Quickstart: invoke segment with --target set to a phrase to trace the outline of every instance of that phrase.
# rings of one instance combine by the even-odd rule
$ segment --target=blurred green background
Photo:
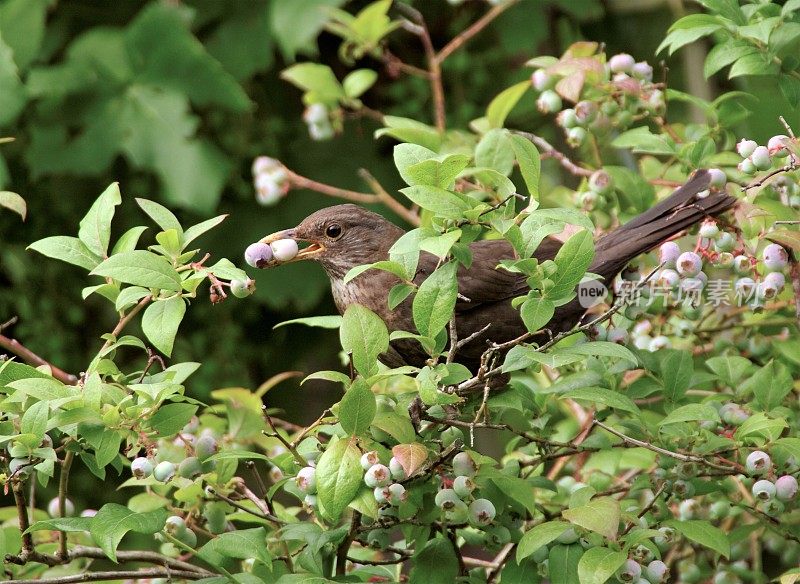
[[[107,301],[93,296],[82,302],[80,289],[95,282],[79,269],[26,252],[27,244],[50,235],[76,233],[78,222],[96,196],[112,181],[119,181],[125,200],[115,219],[114,234],[147,221],[132,199],[149,197],[174,209],[185,225],[222,212],[231,214],[223,226],[199,242],[215,258],[228,257],[240,264],[245,245],[279,228],[293,226],[308,213],[337,201],[306,191],[295,191],[274,207],[260,207],[255,200],[250,168],[253,157],[264,154],[278,158],[301,175],[340,186],[364,190],[356,171],[365,166],[392,192],[401,184],[391,162],[391,140],[371,138],[378,124],[365,118],[347,121],[344,134],[326,142],[311,142],[301,115],[300,91],[279,79],[280,70],[297,60],[316,59],[332,66],[341,79],[348,69],[336,59],[338,39],[322,30],[326,6],[340,6],[354,13],[368,2],[337,0],[188,0],[182,1],[0,0],[0,136],[14,136],[15,142],[0,145],[0,188],[19,192],[29,203],[29,217],[24,225],[14,213],[0,212],[0,322],[16,315],[20,320],[8,333],[62,368],[78,374],[101,344],[98,336],[112,328],[117,318]],[[272,330],[275,323],[302,315],[335,313],[325,277],[319,266],[298,264],[253,274],[259,284],[256,296],[212,306],[204,295],[193,304],[177,340],[173,361],[202,361],[188,391],[201,398],[220,386],[255,387],[279,371],[340,368],[337,332],[293,326]],[[576,39],[604,42],[609,53],[625,51],[660,68],[654,52],[672,22],[695,5],[673,0],[522,0],[444,64],[449,126],[465,127],[501,89],[531,74],[524,61],[537,54],[559,54]],[[431,121],[427,83],[415,78],[392,79],[381,63],[366,59],[356,65],[377,68],[380,80],[363,98],[368,106],[386,113]],[[437,48],[490,9],[484,0],[468,0],[455,8],[444,0],[413,1],[428,22]],[[269,404],[287,408],[287,417],[301,423],[316,418],[324,403],[336,400],[331,385],[309,383],[300,390],[295,378],[269,393]],[[697,44],[668,59],[670,85],[709,99],[724,88],[702,79],[704,47]],[[765,87],[744,87],[768,95],[745,129],[753,139],[775,134],[777,113],[789,111],[775,100],[776,91],[767,79]],[[535,112],[533,93],[514,111],[513,126],[538,132],[559,143],[552,121]],[[406,61],[423,66],[417,38],[399,30],[389,37],[390,49]],[[570,180],[549,165],[550,180]],[[143,241],[150,243],[155,232],[151,228]]]

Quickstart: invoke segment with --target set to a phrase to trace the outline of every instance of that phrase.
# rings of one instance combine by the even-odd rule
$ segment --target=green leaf
[[[329,66],[310,62],[304,62],[292,66],[281,72],[281,78],[308,92],[312,92],[319,101],[331,104],[336,102],[340,99],[346,97],[344,89]]]
[[[706,404],[688,404],[675,409],[659,422],[659,426],[682,422],[697,421],[702,421],[706,420],[719,422],[720,420],[717,410]]]
[[[199,406],[187,403],[171,403],[162,406],[150,417],[149,422],[150,427],[158,433],[159,437],[168,438],[174,436],[183,429],[191,420],[197,411]]]
[[[731,386],[737,385],[752,365],[750,360],[737,355],[722,355],[707,359],[704,364],[710,370],[717,375],[724,384]]]
[[[684,396],[690,385],[692,376],[694,371],[691,354],[687,352],[669,349],[661,352],[661,358],[659,362],[660,367],[661,378],[664,388],[664,396],[668,404],[673,404],[678,401]]]
[[[619,501],[607,497],[593,500],[582,506],[564,510],[562,516],[574,524],[594,532],[598,533],[611,540],[616,539],[619,525],[620,513]]]
[[[327,448],[318,461],[316,471],[318,501],[324,515],[332,522],[336,522],[358,492],[364,472],[360,464],[361,453],[355,443],[355,438],[341,439]]]
[[[603,547],[595,547],[587,550],[580,559],[577,570],[580,584],[603,584],[608,581],[625,562],[627,559],[627,554],[620,551],[616,551]]]
[[[14,58],[13,50],[4,41],[5,36],[0,34],[0,85],[4,89],[0,94],[0,127],[8,127],[15,121],[24,108],[28,100],[28,93],[20,78],[18,68]],[[0,13],[0,27],[4,24],[3,17]]]
[[[292,324],[300,324],[313,327],[328,329],[335,329],[340,328],[342,321],[342,317],[339,315],[328,315],[324,316],[306,317],[288,320],[274,325],[273,329]]]
[[[740,388],[743,394],[753,393],[759,406],[765,411],[769,411],[781,404],[786,396],[791,392],[793,385],[793,380],[787,369],[771,360],[742,384]]]
[[[755,46],[743,40],[735,39],[730,39],[722,43],[717,44],[709,51],[704,64],[704,76],[708,78],[742,57],[756,53],[758,50]]]
[[[531,87],[530,82],[526,80],[513,85],[504,90],[493,99],[487,108],[486,117],[491,127],[496,128],[502,127],[508,115],[519,101]]]
[[[554,299],[560,298],[573,291],[575,287],[583,278],[594,256],[594,244],[591,232],[583,230],[576,233],[569,238],[561,247],[553,260],[558,268],[557,274],[551,277],[554,285],[546,290],[547,296]]]
[[[576,584],[578,581],[578,564],[584,552],[582,545],[577,544],[567,545],[556,544],[550,550],[548,559],[549,577],[551,584]]]
[[[456,581],[459,574],[459,564],[458,559],[451,543],[448,539],[437,537],[427,541],[423,547],[416,552],[412,558],[412,567],[408,582],[410,584],[451,584]]]
[[[420,241],[420,249],[428,252],[443,260],[446,257],[455,243],[461,238],[462,232],[459,228],[444,234],[425,238]]]
[[[371,426],[387,434],[399,443],[412,443],[415,439],[415,432],[410,420],[407,416],[403,416],[395,412],[380,412],[376,414]]]
[[[167,509],[158,509],[150,512],[138,513],[118,504],[110,503],[103,506],[92,519],[90,533],[97,544],[112,561],[116,562],[116,548],[126,533],[130,531],[147,535],[151,535],[163,529],[168,513]]]
[[[193,241],[205,233],[222,223],[228,216],[227,213],[207,220],[192,226],[188,228],[184,234],[182,248],[184,249]]]
[[[535,364],[540,364],[555,368],[585,360],[583,356],[579,355],[562,353],[543,353],[530,346],[519,345],[512,348],[507,354],[502,367],[502,372],[510,372],[527,368]]]
[[[394,310],[398,306],[416,289],[413,284],[400,283],[393,286],[388,295],[388,305],[390,310]]]
[[[588,401],[603,404],[616,409],[630,412],[634,414],[639,414],[640,410],[630,398],[618,392],[603,388],[597,387],[584,387],[582,388],[574,389],[561,394],[561,397]]]
[[[165,258],[144,250],[135,250],[114,255],[105,260],[92,270],[89,274],[107,277],[126,283],[142,286],[148,288],[155,288],[177,292],[181,290],[181,280],[180,275]]]
[[[29,406],[25,411],[20,420],[20,431],[24,434],[32,434],[42,439],[47,429],[50,410],[49,404],[45,401],[39,401]]]
[[[101,258],[90,251],[78,238],[66,236],[52,236],[37,241],[31,244],[27,248],[38,252],[48,257],[91,270],[99,265]]]
[[[368,429],[374,418],[377,410],[376,397],[362,378],[357,378],[346,392],[339,405],[338,417],[343,429],[349,434],[356,435],[364,434]]]
[[[727,559],[730,557],[730,543],[724,531],[711,525],[708,521],[702,520],[667,520],[664,525],[672,527],[688,539],[715,551]]]
[[[519,542],[516,553],[517,562],[520,562],[534,553],[541,547],[547,545],[556,539],[571,527],[571,524],[564,521],[549,521],[538,525],[525,532]]]
[[[413,476],[418,469],[424,464],[428,457],[428,452],[425,446],[416,442],[396,445],[392,449],[392,455],[400,464],[404,470],[407,477]]]
[[[133,251],[138,243],[139,239],[147,227],[143,226],[136,226],[126,231],[117,241],[112,249],[112,254],[115,254],[123,252]]]
[[[272,564],[272,559],[267,547],[267,533],[263,527],[247,529],[239,529],[235,531],[223,533],[212,539],[199,550],[197,555],[216,565],[223,563],[226,558],[245,559],[252,558],[259,561],[269,568]]]
[[[85,517],[59,517],[46,520],[38,521],[31,525],[26,531],[26,533],[44,530],[53,530],[65,532],[76,532],[89,531],[93,518]]]
[[[436,159],[437,155],[434,151],[425,147],[415,144],[402,143],[395,146],[393,150],[393,159],[396,167],[400,175],[409,186],[426,183],[421,181],[415,176],[420,174],[419,170],[415,173],[409,171],[410,168],[416,166],[425,161]]]
[[[539,330],[551,320],[554,314],[555,306],[553,302],[545,298],[533,297],[529,297],[525,300],[520,309],[520,314],[524,324],[529,332],[535,332]]]
[[[162,230],[166,231],[172,229],[176,230],[179,234],[183,234],[183,230],[176,216],[168,209],[162,205],[153,201],[141,198],[136,198],[136,201],[139,206]]]
[[[94,448],[97,465],[102,468],[107,465],[117,458],[121,444],[122,438],[119,432],[97,424],[79,424],[78,430],[80,435]]]
[[[457,299],[458,285],[456,277],[458,265],[456,262],[450,262],[441,266],[429,276],[419,287],[412,304],[414,324],[421,335],[434,338],[447,324],[452,316]]]
[[[637,153],[643,153],[673,155],[677,152],[674,142],[670,138],[660,135],[653,134],[647,126],[641,126],[622,133],[611,142],[611,145],[616,148],[628,148]]]
[[[568,353],[584,355],[599,356],[618,358],[628,361],[635,365],[638,364],[638,360],[634,354],[627,348],[619,344],[606,341],[593,341],[564,348],[558,350]]]
[[[27,207],[24,199],[16,193],[8,191],[0,191],[0,207],[3,207],[15,212],[21,217],[23,221],[26,219]]]
[[[359,69],[351,72],[345,77],[342,84],[345,94],[350,98],[356,98],[360,96],[377,82],[378,75],[374,70],[368,69]]]
[[[349,282],[358,276],[370,269],[377,269],[391,273],[403,280],[409,279],[409,275],[407,274],[404,266],[397,262],[389,260],[383,260],[370,264],[366,264],[352,268],[348,271],[343,280],[345,284]]]
[[[150,291],[145,288],[137,286],[130,286],[122,289],[119,293],[115,302],[115,308],[119,311],[123,310],[135,304],[144,297],[149,295]]]
[[[762,412],[756,412],[747,419],[735,432],[734,438],[738,440],[753,436],[758,437],[762,437],[769,441],[772,441],[778,438],[787,425],[785,419],[770,419]]]
[[[511,144],[524,181],[532,201],[539,201],[539,188],[541,169],[541,159],[539,151],[531,141],[517,134],[511,134]]]
[[[346,309],[340,329],[340,340],[344,350],[352,355],[353,364],[356,370],[366,378],[377,373],[377,357],[389,348],[389,335],[385,324],[381,318],[369,309],[359,304],[353,303]]]
[[[512,170],[515,157],[514,149],[513,149],[509,131],[501,128],[496,128],[487,132],[480,140],[475,149],[475,161],[477,166],[494,169],[505,176],[509,176]]]
[[[424,185],[417,185],[408,187],[400,190],[409,200],[423,208],[443,218],[448,219],[456,220],[461,218],[465,212],[470,210],[473,206],[456,193],[441,188]]]
[[[470,161],[470,156],[459,154],[452,154],[441,160],[431,158],[412,164],[405,168],[405,174],[407,179],[414,185],[425,185],[442,188],[446,189],[452,185],[457,177],[468,165]]]
[[[106,257],[110,238],[111,224],[116,206],[121,204],[121,196],[118,183],[112,183],[98,198],[81,221],[78,236],[90,251],[101,257]]]
[[[167,356],[171,355],[176,334],[186,311],[186,304],[182,296],[174,296],[165,300],[155,300],[145,309],[142,319],[142,329],[145,335],[158,350]]]

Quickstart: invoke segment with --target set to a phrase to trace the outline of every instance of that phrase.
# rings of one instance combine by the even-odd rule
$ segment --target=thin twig
[[[70,470],[74,455],[73,451],[67,451],[62,462],[59,479],[58,500],[59,517],[67,517],[66,506],[66,499],[68,488]],[[68,558],[67,539],[67,533],[63,531],[59,531],[59,557],[64,558]]]
[[[132,308],[124,315],[120,317],[119,321],[111,333],[111,335],[115,340],[128,324],[132,321],[134,317],[150,303],[152,299],[152,295],[148,295],[143,298]],[[106,349],[112,345],[113,341],[109,339],[104,344],[100,351],[101,353]]]
[[[23,490],[24,486],[23,482],[17,478],[12,478],[12,489],[15,501],[17,512],[19,527],[22,534],[22,550],[20,555],[24,562],[27,557],[34,552],[34,546],[32,534],[27,531],[30,525],[28,513],[24,494]]]
[[[36,366],[47,366],[51,371],[53,377],[58,380],[67,385],[74,385],[78,380],[77,376],[66,372],[47,361],[23,345],[18,341],[0,334],[0,347],[18,356],[28,364]]]
[[[387,192],[376,178],[367,169],[360,169],[359,174],[364,181],[370,186],[378,200],[400,217],[410,224],[416,226],[420,226],[420,218],[418,214],[404,206]]]
[[[578,176],[588,177],[592,175],[593,171],[579,166],[544,139],[531,133],[520,131],[513,132],[531,141],[539,150],[542,158],[552,158],[558,161],[560,165],[572,174]]]
[[[435,57],[440,64],[454,52],[463,46],[478,34],[506,10],[519,2],[519,0],[507,0],[496,5],[468,28],[461,32],[442,48]]]
[[[71,584],[75,583],[120,580],[135,580],[159,578],[197,580],[209,577],[209,574],[203,574],[195,571],[183,570],[171,570],[167,568],[147,568],[149,569],[88,572],[59,577],[24,580],[6,580],[3,584]]]

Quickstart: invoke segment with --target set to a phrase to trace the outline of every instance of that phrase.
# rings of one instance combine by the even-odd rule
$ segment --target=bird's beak
[[[280,263],[289,263],[306,260],[314,259],[325,251],[325,247],[321,243],[309,240],[299,236],[294,228],[281,231],[268,235],[260,240],[261,243],[269,244],[278,240],[291,239],[299,243],[297,244],[306,243],[310,244],[301,249],[293,259]]]

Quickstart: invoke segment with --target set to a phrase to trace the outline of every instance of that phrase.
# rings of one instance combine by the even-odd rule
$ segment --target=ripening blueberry
[[[670,290],[675,289],[680,283],[681,279],[679,274],[674,269],[665,268],[660,271],[658,275],[657,282],[660,287]]]
[[[777,293],[781,292],[785,285],[785,275],[781,272],[771,272],[766,274],[763,280],[763,283],[775,288]]]
[[[669,568],[662,560],[654,560],[649,563],[645,570],[645,576],[651,584],[660,584],[667,581],[669,574]]]
[[[573,147],[577,147],[583,144],[587,136],[586,130],[580,127],[575,127],[567,130],[567,140],[569,144]]]
[[[660,335],[653,338],[650,342],[648,348],[649,352],[656,352],[663,349],[671,347],[671,342],[669,338],[663,335]]]
[[[798,482],[795,477],[788,475],[780,476],[775,482],[776,494],[777,499],[781,501],[791,501],[796,497],[798,490]]]
[[[588,185],[590,190],[601,195],[607,194],[609,192],[613,189],[613,180],[610,174],[606,171],[601,169],[594,172],[589,178]]]
[[[366,471],[364,478],[365,484],[371,488],[382,486],[387,486],[391,480],[391,474],[389,469],[385,466],[381,464],[375,464]]]
[[[714,239],[720,234],[720,230],[718,226],[715,221],[711,220],[705,220],[701,225],[699,229],[699,235],[704,238]]]
[[[299,470],[295,480],[298,488],[303,494],[312,494],[316,493],[317,484],[316,481],[316,468],[309,466]]]
[[[452,524],[464,524],[468,522],[470,514],[468,505],[461,500],[457,500],[451,508],[445,510],[445,516],[448,522]]]
[[[177,472],[180,477],[190,479],[202,474],[202,465],[197,457],[187,457],[179,463]]]
[[[531,81],[533,88],[537,91],[542,92],[553,87],[557,78],[549,74],[543,69],[536,69],[531,76]]]
[[[643,81],[648,82],[652,80],[653,76],[653,69],[651,65],[645,61],[640,62],[636,62],[631,68],[631,72],[632,76]]]
[[[400,462],[396,457],[392,457],[389,462],[389,467],[391,474],[393,480],[398,481],[402,480],[406,478],[406,474],[404,469]]]
[[[249,278],[245,280],[231,280],[230,285],[231,294],[238,298],[244,298],[251,295],[255,290],[255,281]]]
[[[608,67],[611,72],[616,73],[627,73],[631,71],[636,63],[635,59],[630,54],[624,53],[620,53],[611,57],[608,62]]]
[[[681,254],[680,247],[673,241],[669,241],[662,244],[659,248],[658,259],[659,257],[659,263],[664,263],[666,268],[674,268],[678,259]]]
[[[393,506],[398,506],[407,499],[407,495],[405,487],[399,483],[393,483],[387,487],[388,493],[388,502]]]
[[[309,105],[308,105],[303,114],[303,121],[310,125],[313,124],[320,124],[328,121],[328,110],[324,104],[320,103],[314,103]]]
[[[693,252],[684,252],[677,258],[676,267],[679,274],[684,277],[695,277],[702,269],[702,260],[699,255]]]
[[[749,175],[753,175],[757,169],[751,158],[748,157],[743,160],[737,165],[737,169],[744,174]]]
[[[471,456],[466,452],[460,452],[453,457],[452,464],[453,473],[458,476],[474,477],[477,472],[477,467]]]
[[[607,336],[607,341],[618,344],[625,344],[628,339],[628,333],[626,330],[619,327],[615,327],[610,329]]]
[[[718,235],[714,244],[715,250],[719,252],[731,252],[735,248],[736,244],[736,239],[734,235],[727,231],[723,231]]]
[[[757,283],[757,291],[756,289],[757,298],[761,300],[770,300],[775,298],[779,293],[779,289],[771,282],[765,281]]]
[[[649,350],[650,345],[653,339],[648,335],[635,335],[632,339],[634,347],[641,350]]]
[[[47,513],[52,518],[62,517],[59,507],[59,500],[57,497],[50,500],[47,506]],[[75,511],[75,507],[72,501],[65,497],[64,504],[64,517],[69,517],[74,515]]]
[[[174,515],[167,518],[165,525],[164,530],[171,535],[177,537],[187,529],[184,518]]]
[[[488,525],[493,521],[496,515],[496,511],[492,502],[487,499],[480,498],[474,500],[469,506],[469,519],[471,524],[476,525]]]
[[[463,499],[469,497],[476,486],[470,477],[460,475],[455,477],[452,488],[459,497]]]
[[[599,110],[598,105],[592,101],[584,100],[577,103],[575,107],[575,111],[576,117],[580,125],[585,126],[590,124],[597,118]]]
[[[776,135],[769,139],[767,146],[769,153],[777,158],[784,158],[790,153],[787,147],[791,140],[787,135]]]
[[[286,194],[287,189],[276,181],[271,176],[265,175],[259,175],[255,182],[256,192],[256,199],[259,204],[263,206],[271,206],[277,203]]]
[[[764,501],[770,500],[774,498],[777,490],[774,484],[770,481],[762,478],[754,483],[751,490],[754,497],[759,500]]]
[[[737,576],[731,572],[726,570],[715,572],[713,580],[713,584],[741,584],[741,580]]]
[[[727,181],[727,177],[725,173],[721,170],[717,168],[708,169],[710,180],[709,185],[712,187],[718,187],[716,188],[724,187]]]
[[[569,108],[561,111],[557,116],[556,120],[559,125],[565,129],[569,129],[580,125],[574,109]]]
[[[176,465],[168,461],[163,461],[156,465],[153,471],[153,475],[155,479],[161,482],[168,482],[175,476],[176,470]]]
[[[750,475],[762,475],[768,473],[772,467],[771,459],[767,453],[759,450],[755,450],[748,455],[745,462],[745,468]]]
[[[144,479],[150,476],[153,471],[153,464],[147,457],[138,457],[131,462],[131,471],[134,477],[138,479]]]
[[[198,438],[195,444],[195,456],[202,462],[217,453],[218,449],[218,445],[216,440],[211,434],[204,434]]]
[[[733,268],[735,272],[739,275],[746,275],[751,273],[751,269],[752,265],[749,257],[743,255],[739,255],[734,257],[733,262]]]
[[[327,119],[320,123],[310,124],[307,126],[309,135],[313,141],[325,141],[331,139],[334,135],[334,131],[333,127]]]
[[[750,156],[750,159],[757,170],[766,170],[770,168],[772,164],[769,151],[766,146],[758,146]]]
[[[457,502],[461,502],[460,498],[454,489],[445,488],[438,491],[435,497],[435,502],[436,506],[444,510],[446,510],[454,508]]]
[[[792,195],[789,199],[789,204],[792,208],[796,209],[800,208],[800,195]]]
[[[788,254],[785,248],[778,244],[773,243],[766,246],[762,253],[762,257],[764,265],[767,271],[774,272],[782,271],[788,264]]]
[[[641,576],[641,566],[635,561],[629,558],[617,571],[616,575],[619,580],[624,583],[635,583]]]
[[[271,173],[284,167],[277,159],[265,156],[259,156],[254,159],[251,169],[253,177],[263,174]]]
[[[274,258],[278,261],[284,262],[295,258],[299,251],[297,242],[292,239],[284,239],[275,241],[270,244]]]
[[[748,158],[755,150],[758,146],[757,142],[752,140],[742,139],[736,146],[737,153],[743,158]]]
[[[374,498],[378,504],[388,503],[391,496],[388,485],[384,487],[375,487],[373,491]]]
[[[260,242],[252,244],[246,248],[244,256],[247,264],[251,266],[251,267],[260,268],[266,267],[273,258],[273,253],[271,247],[267,244]]]
[[[361,457],[360,462],[363,470],[367,470],[374,465],[379,463],[379,456],[377,451],[369,451],[364,453]]]
[[[562,107],[562,100],[558,93],[550,89],[543,91],[536,102],[538,110],[543,114],[547,114],[559,111]]]
[[[583,209],[589,211],[595,210],[596,208],[600,206],[599,203],[603,197],[596,192],[592,190],[580,192],[580,204]]]

